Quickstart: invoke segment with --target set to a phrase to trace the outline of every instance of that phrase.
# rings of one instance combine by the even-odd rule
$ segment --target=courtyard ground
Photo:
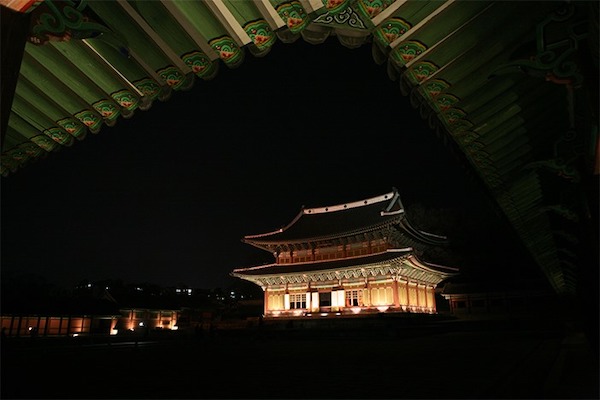
[[[361,326],[325,329],[269,324],[238,329],[230,329],[163,336],[92,338],[19,338],[2,339],[2,399],[92,399],[193,399],[197,398],[312,399],[316,398],[405,399],[599,399],[598,356],[591,348],[583,333],[554,324],[528,324],[512,321],[440,321],[430,324],[383,323],[376,319],[364,321]]]

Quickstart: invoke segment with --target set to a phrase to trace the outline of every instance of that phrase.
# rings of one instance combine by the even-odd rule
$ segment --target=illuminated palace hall
[[[276,260],[271,264],[233,270],[232,275],[259,285],[264,291],[264,317],[287,317],[365,314],[384,312],[403,312],[436,313],[434,289],[441,281],[457,274],[458,269],[429,263],[421,259],[424,249],[443,245],[447,241],[444,237],[421,231],[412,226],[407,217],[398,192],[394,190],[376,197],[348,203],[316,208],[303,208],[287,226],[276,231],[243,237],[243,242],[272,253]]]

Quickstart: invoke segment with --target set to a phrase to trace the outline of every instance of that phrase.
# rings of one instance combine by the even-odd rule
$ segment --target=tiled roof
[[[271,264],[255,267],[237,269],[233,271],[234,275],[256,276],[265,275],[292,274],[332,270],[343,268],[350,268],[363,265],[374,264],[395,260],[398,260],[411,253],[411,249],[398,249],[371,255],[341,259],[312,262],[306,262],[287,264]],[[435,266],[427,264],[432,269],[438,269],[442,272],[456,272],[456,270],[439,266]]]
[[[323,239],[332,238],[347,234],[365,232],[387,225],[398,222],[404,212],[396,190],[389,193],[369,199],[326,207],[302,209],[293,221],[280,230],[263,234],[244,236],[244,242],[255,244],[285,243],[305,241],[309,239]]]

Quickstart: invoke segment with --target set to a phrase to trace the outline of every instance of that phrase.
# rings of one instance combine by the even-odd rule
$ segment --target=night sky
[[[277,43],[269,54],[259,59],[248,53],[240,68],[230,71],[223,64],[213,81],[198,81],[188,92],[175,92],[167,102],[156,101],[149,111],[137,110],[132,119],[120,119],[115,127],[105,127],[98,133],[2,179],[2,272],[15,271],[38,273],[59,286],[70,287],[83,280],[120,279],[127,281],[209,288],[227,285],[233,279],[227,276],[232,269],[273,261],[270,254],[241,242],[242,236],[275,230],[290,222],[304,205],[308,207],[332,205],[380,195],[396,186],[407,209],[417,206],[448,211],[452,217],[451,231],[471,241],[471,248],[489,269],[508,248],[519,248],[491,206],[480,183],[467,173],[459,159],[442,143],[401,94],[397,84],[388,78],[385,65],[377,66],[372,59],[370,43],[354,50],[342,47],[334,37],[321,45],[310,45],[301,39],[293,44]]]

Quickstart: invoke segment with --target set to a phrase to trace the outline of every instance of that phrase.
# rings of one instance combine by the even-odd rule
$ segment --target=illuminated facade
[[[68,336],[91,335],[97,334],[102,335],[115,335],[128,332],[141,332],[161,330],[178,330],[177,324],[180,310],[167,309],[124,308],[119,310],[121,314],[107,315],[75,315],[63,316],[58,314],[54,315],[2,315],[0,319],[3,335],[10,337],[29,336]]]
[[[236,269],[230,275],[258,284],[264,291],[264,317],[301,317],[364,314],[386,312],[436,313],[436,308],[434,292],[437,285],[445,279],[457,274],[457,269],[424,262],[420,258],[426,248],[444,245],[447,238],[420,231],[408,222],[397,189],[376,197],[349,203],[317,208],[303,208],[295,218],[285,227],[276,231],[243,237],[243,242],[272,253],[276,259],[272,264]]]
[[[125,308],[120,310],[122,314],[118,321],[111,330],[111,334],[117,334],[120,330],[133,332],[137,331],[158,330],[178,330],[177,321],[180,310],[175,310],[136,308]]]
[[[8,337],[45,336],[74,336],[96,334],[110,334],[112,328],[118,320],[119,315],[74,315],[64,316],[58,315],[2,315],[0,318],[3,335]]]

